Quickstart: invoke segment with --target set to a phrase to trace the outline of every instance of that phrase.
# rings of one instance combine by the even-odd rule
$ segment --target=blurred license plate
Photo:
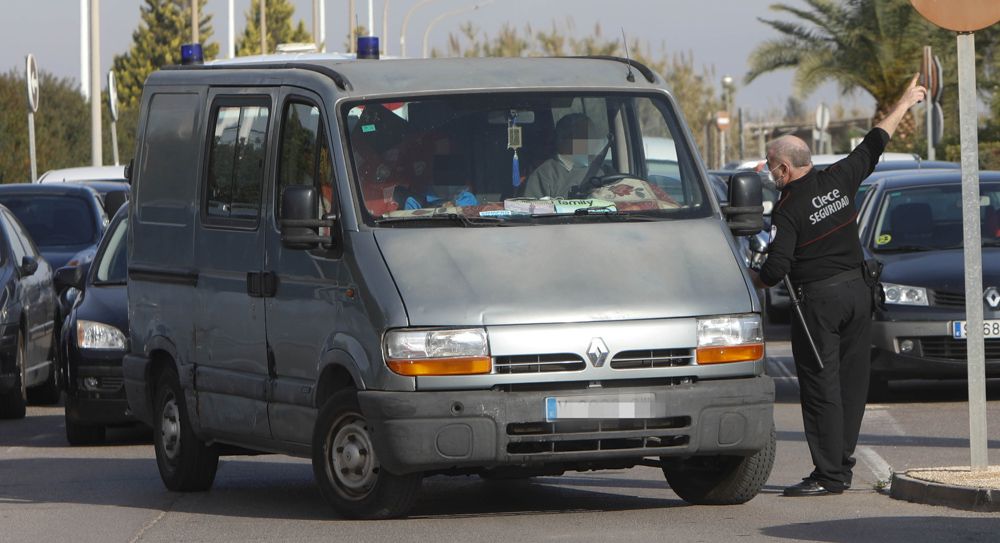
[[[658,409],[655,400],[655,394],[631,394],[596,396],[557,397],[546,397],[545,413],[546,421],[573,419],[621,419],[654,418],[665,416],[665,414],[657,414]]]
[[[1000,320],[984,320],[983,324],[984,338],[993,338],[1000,337]],[[960,339],[967,339],[967,321],[952,321],[951,326],[953,338]]]

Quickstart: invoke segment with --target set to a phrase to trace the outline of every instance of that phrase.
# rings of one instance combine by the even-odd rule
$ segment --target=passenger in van
[[[556,197],[568,197],[571,188],[578,185],[582,182],[591,161],[599,153],[605,142],[595,125],[584,113],[571,113],[561,118],[556,124],[555,130],[556,140],[556,156],[545,161],[528,177],[524,196],[529,198]]]

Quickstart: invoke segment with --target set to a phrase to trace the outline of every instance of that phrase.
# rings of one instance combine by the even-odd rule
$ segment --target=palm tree
[[[765,73],[791,67],[796,70],[794,81],[796,93],[805,95],[829,80],[834,80],[845,94],[860,88],[871,95],[876,101],[875,124],[886,115],[920,65],[923,45],[927,44],[938,30],[920,16],[907,0],[804,0],[810,9],[802,9],[781,3],[770,6],[772,10],[790,14],[798,18],[800,22],[758,19],[784,36],[760,44],[749,56],[750,69],[745,78],[747,83]],[[907,140],[915,131],[915,120],[909,112],[898,128],[898,139]]]

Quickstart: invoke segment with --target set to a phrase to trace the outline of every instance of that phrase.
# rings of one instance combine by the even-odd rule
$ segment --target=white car
[[[37,183],[80,182],[103,181],[127,182],[125,175],[125,166],[89,166],[51,170],[47,171],[38,178]]]

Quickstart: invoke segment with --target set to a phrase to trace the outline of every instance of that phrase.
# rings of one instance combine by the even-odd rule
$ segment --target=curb
[[[989,489],[947,485],[913,478],[904,473],[893,473],[891,481],[891,489],[889,494],[891,498],[916,503],[943,506],[970,511],[983,512],[1000,512],[1000,491]]]

